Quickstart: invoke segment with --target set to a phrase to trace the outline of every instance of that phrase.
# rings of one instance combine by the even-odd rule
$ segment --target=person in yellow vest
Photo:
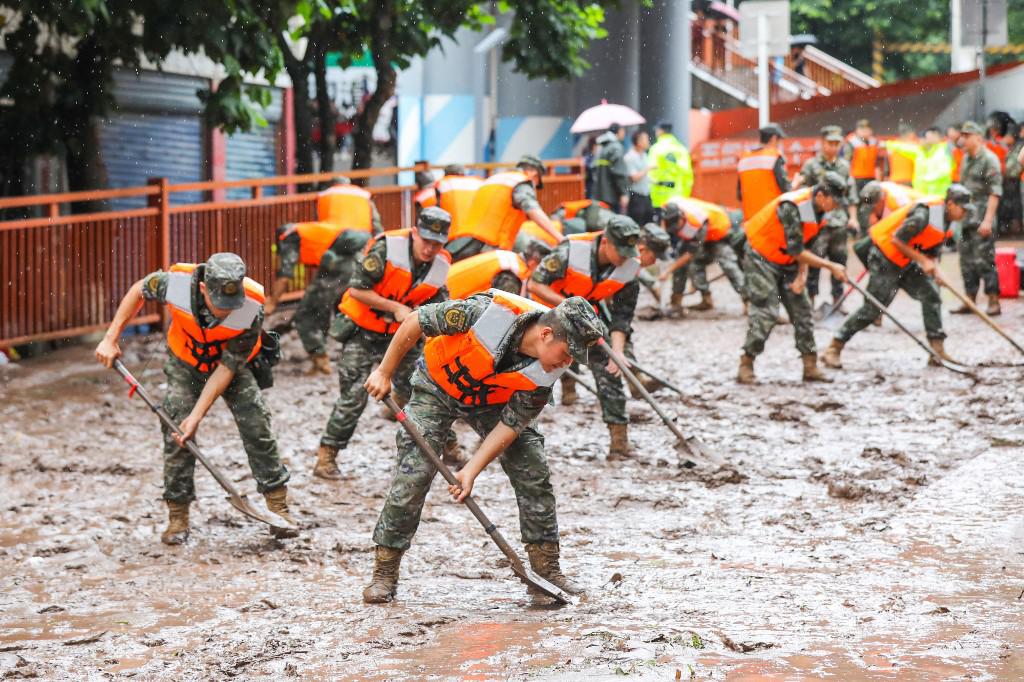
[[[520,237],[517,241],[517,251],[496,250],[482,253],[453,264],[449,271],[447,282],[448,296],[453,299],[461,299],[492,289],[523,295],[525,292],[524,287],[529,277],[543,258],[551,252],[551,248],[546,244],[532,239],[522,240]]]
[[[554,306],[571,296],[582,296],[597,308],[610,331],[610,344],[621,353],[632,354],[629,339],[639,291],[638,274],[641,268],[652,265],[668,245],[667,235],[655,225],[649,225],[653,230],[643,230],[629,217],[617,214],[609,222],[606,231],[571,236],[544,259],[534,272],[529,283],[529,292],[537,301]],[[625,458],[630,454],[627,427],[626,400],[619,369],[604,352],[594,352],[593,361],[588,365],[596,380],[604,422],[608,425],[610,440],[608,458],[612,460]],[[575,402],[575,387],[571,379],[563,379],[563,405]]]
[[[538,201],[536,191],[543,187],[544,166],[538,157],[528,155],[521,158],[515,170],[498,173],[485,180],[474,197],[466,220],[460,223],[457,230],[452,231],[448,247],[454,261],[470,257],[483,251],[497,249],[510,250],[522,225],[527,219],[532,220],[555,239],[560,240],[564,237],[554,226]]]
[[[714,306],[706,271],[707,266],[717,261],[734,289],[740,296],[746,313],[747,299],[744,276],[737,257],[730,243],[732,220],[724,208],[711,203],[691,198],[674,198],[662,208],[663,224],[670,235],[674,234],[676,245],[675,251],[676,259],[657,278],[662,281],[673,278],[672,307],[680,306],[687,277],[691,275],[695,287],[701,294],[701,303],[693,306],[694,310],[702,311],[711,310]]]
[[[122,354],[118,341],[127,324],[136,316],[147,300],[168,306],[171,322],[167,335],[168,357],[163,369],[168,383],[162,406],[173,421],[180,423],[181,437],[163,427],[164,455],[164,498],[168,508],[168,524],[161,536],[162,543],[173,545],[185,543],[190,530],[189,508],[195,498],[194,477],[195,459],[184,446],[194,437],[213,403],[221,396],[233,414],[258,491],[264,495],[268,509],[290,521],[287,498],[288,470],[280,460],[268,410],[261,396],[261,385],[272,383],[267,360],[262,357],[263,287],[245,276],[246,266],[240,257],[232,253],[217,253],[201,264],[174,264],[168,272],[157,271],[136,282],[122,299],[110,327],[95,351],[95,358],[108,369]],[[274,528],[277,537],[293,537],[297,532]]]
[[[949,152],[940,129],[932,125],[925,130],[923,142],[920,146],[918,155],[914,158],[914,173],[912,181],[913,189],[925,195],[944,196],[947,190],[952,183],[953,169],[953,158]]]
[[[347,178],[338,178],[330,194],[321,193],[321,215],[333,217],[331,221],[286,224],[278,228],[276,244],[278,269],[265,305],[266,315],[273,313],[295,272],[296,267],[300,262],[307,268],[316,268],[316,275],[308,279],[305,290],[291,322],[312,362],[311,375],[318,372],[328,374],[332,372],[327,352],[326,333],[355,264],[355,259],[372,236],[382,231],[381,219],[368,191],[349,184]]]
[[[937,283],[942,282],[938,264],[938,254],[943,244],[951,235],[950,224],[963,219],[971,207],[971,193],[965,186],[953,184],[944,196],[926,196],[898,209],[870,228],[871,242],[865,263],[871,276],[865,288],[884,305],[889,305],[901,288],[921,304],[923,320],[930,346],[942,358],[949,359],[944,350],[944,334],[942,325],[940,292]],[[866,300],[861,307],[846,319],[822,357],[823,364],[830,368],[841,369],[841,351],[853,336],[873,322],[881,311],[873,304]],[[933,356],[928,364],[937,364]]]
[[[748,328],[736,380],[743,385],[755,383],[754,359],[763,352],[766,341],[777,323],[780,302],[785,307],[794,329],[796,347],[803,361],[803,380],[809,382],[826,382],[830,381],[818,370],[811,306],[799,272],[800,266],[812,266],[827,269],[841,282],[847,281],[844,266],[815,255],[808,247],[826,223],[826,217],[836,215],[835,210],[847,190],[847,179],[829,170],[817,185],[789,192],[777,198],[744,224],[747,240],[744,269],[749,300]]]
[[[451,260],[444,248],[451,219],[443,209],[433,207],[422,210],[415,228],[385,232],[371,241],[349,282],[349,286],[339,306],[340,314],[332,325],[331,335],[344,345],[339,366],[340,391],[320,441],[314,472],[315,476],[330,480],[342,478],[336,462],[338,452],[347,446],[368,400],[363,384],[375,364],[379,362],[399,325],[421,305],[446,299],[445,286]],[[396,400],[404,404],[411,390],[408,383],[414,359],[410,356],[396,377]]]
[[[655,126],[655,142],[648,150],[648,164],[651,168],[649,175],[651,185],[650,194],[653,207],[657,210],[673,197],[687,197],[691,195],[694,177],[691,157],[686,147],[673,135],[673,125],[665,120]]]
[[[761,146],[744,153],[737,166],[737,197],[741,204],[744,220],[749,219],[765,206],[783,193],[790,191],[791,186],[786,173],[786,162],[781,150],[781,141],[785,136],[781,127],[774,123],[769,123],[758,130]]]
[[[460,502],[472,493],[476,477],[496,458],[516,492],[521,533],[532,570],[569,594],[581,594],[585,589],[562,572],[555,496],[544,451],[544,438],[532,425],[550,399],[553,384],[573,361],[588,362],[590,349],[606,332],[590,305],[581,298],[570,298],[553,309],[525,298],[501,292],[487,292],[464,299],[425,305],[406,318],[396,332],[377,369],[365,380],[364,389],[377,400],[391,393],[394,380],[424,335],[427,339],[412,382],[413,391],[405,412],[435,450],[440,450],[455,419],[467,422],[482,439],[475,453],[456,475],[459,483],[448,490]],[[365,603],[387,603],[396,597],[401,559],[411,545],[436,469],[403,429],[397,437],[398,459],[394,477],[374,532],[375,560],[372,578],[362,594]]]
[[[850,163],[850,173],[855,182],[858,193],[869,182],[883,180],[885,168],[885,154],[878,140],[874,136],[869,119],[860,119],[856,125],[855,131],[848,136],[842,153],[844,158]]]
[[[888,155],[889,181],[911,186],[913,182],[915,161],[920,151],[918,139],[913,127],[905,123],[900,123],[898,127],[899,136],[897,140],[889,140],[884,144]]]
[[[458,230],[461,223],[468,219],[469,213],[476,194],[485,181],[481,178],[466,174],[465,168],[457,163],[445,167],[445,176],[437,182],[434,188],[437,199],[437,206],[448,212],[451,217],[451,230]]]
[[[858,218],[862,237],[866,236],[870,227],[893,212],[915,201],[925,195],[916,190],[901,184],[888,181],[873,181],[866,184],[859,193]]]

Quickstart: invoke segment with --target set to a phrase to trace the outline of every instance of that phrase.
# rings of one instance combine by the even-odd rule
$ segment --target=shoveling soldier
[[[423,334],[427,337],[422,357],[412,378],[412,393],[405,412],[437,451],[446,440],[453,421],[463,419],[483,439],[470,460],[456,475],[462,487],[449,489],[460,502],[472,492],[476,476],[497,457],[517,494],[521,533],[533,571],[571,595],[584,591],[562,573],[555,498],[544,453],[544,438],[531,425],[549,400],[553,383],[573,361],[588,362],[588,350],[606,331],[590,305],[582,298],[571,298],[552,309],[522,297],[501,292],[488,292],[465,299],[425,305],[404,319],[377,368],[365,381],[365,391],[378,400],[391,392],[394,379]],[[372,538],[376,545],[373,578],[362,594],[366,603],[384,603],[396,596],[400,561],[418,527],[424,502],[437,470],[403,430],[398,437],[398,466]]]
[[[893,212],[910,204],[922,197],[921,193],[905,185],[888,181],[870,181],[864,185],[859,194],[859,201],[857,213],[861,236],[866,236],[870,227]]]
[[[318,195],[318,222],[284,224],[277,231],[278,270],[265,306],[267,316],[274,312],[300,261],[304,266],[318,268],[315,277],[308,281],[302,298],[292,320],[304,349],[312,357],[312,372],[332,373],[327,353],[326,332],[359,254],[371,236],[382,231],[381,219],[368,191],[350,184],[347,178],[337,178],[334,186]]]
[[[448,236],[450,217],[442,208],[430,207],[421,211],[415,228],[387,232],[373,239],[352,276],[339,308],[341,314],[332,326],[331,335],[345,346],[339,368],[340,391],[320,442],[313,474],[318,477],[333,480],[342,477],[336,462],[338,451],[346,447],[368,402],[363,383],[373,367],[381,358],[402,321],[413,314],[415,308],[426,303],[445,300],[444,288],[450,264],[450,256],[443,248]],[[403,405],[410,392],[408,382],[415,358],[410,355],[395,375],[397,401]]]
[[[184,443],[195,436],[202,420],[218,397],[223,397],[235,419],[258,491],[264,495],[268,509],[290,521],[287,499],[288,471],[280,460],[268,413],[249,363],[260,355],[264,295],[262,286],[245,276],[246,266],[238,255],[218,252],[202,264],[174,264],[168,272],[155,271],[133,285],[121,301],[113,321],[95,352],[96,359],[108,369],[121,354],[118,339],[126,326],[148,300],[167,305],[172,320],[167,333],[168,358],[163,368],[168,381],[163,407],[171,418],[180,424],[181,437],[164,428],[164,498],[168,506],[169,522],[160,539],[170,545],[185,543],[189,535],[189,507],[194,498],[194,456],[184,448]],[[295,531],[273,529],[278,537],[294,537]]]
[[[952,184],[944,197],[926,197],[899,209],[877,223],[870,230],[871,242],[865,263],[870,276],[866,290],[887,307],[901,288],[921,303],[923,320],[929,344],[938,356],[946,360],[952,360],[945,354],[941,312],[941,299],[937,283],[941,281],[937,258],[942,245],[952,233],[949,225],[963,219],[974,210],[970,205],[971,193],[961,184]],[[874,321],[881,311],[873,304],[867,301],[843,323],[822,357],[823,364],[831,368],[841,369],[841,351],[853,336]],[[930,356],[929,364],[938,365],[935,356]]]
[[[803,381],[830,382],[818,369],[810,301],[798,277],[798,267],[805,265],[828,269],[841,283],[847,280],[844,266],[816,255],[807,248],[826,223],[827,216],[833,215],[847,189],[847,180],[829,171],[818,185],[786,193],[775,199],[745,224],[747,239],[747,252],[744,259],[744,270],[750,302],[747,333],[737,376],[739,384],[755,383],[754,360],[763,350],[770,333],[777,323],[780,302],[786,310],[794,328],[796,346],[803,363]]]
[[[659,255],[664,253],[669,244],[668,235],[656,225],[650,223],[643,231],[630,217],[618,215],[609,220],[606,231],[573,235],[543,260],[531,277],[528,289],[534,298],[548,305],[557,305],[568,297],[581,296],[596,307],[604,301],[608,306],[601,306],[601,318],[610,331],[610,345],[616,351],[631,354],[628,343],[639,290],[638,273],[641,268],[653,265]],[[588,366],[595,377],[604,421],[608,426],[610,441],[608,460],[620,459],[629,456],[626,400],[619,368],[603,351],[595,350]],[[576,401],[575,383],[571,378],[562,377],[562,404],[569,405]]]
[[[523,286],[542,259],[552,251],[547,244],[531,239],[519,238],[517,242],[518,252],[498,250],[481,253],[453,264],[449,271],[447,281],[448,296],[453,299],[461,299],[492,289],[519,294],[523,294]]]

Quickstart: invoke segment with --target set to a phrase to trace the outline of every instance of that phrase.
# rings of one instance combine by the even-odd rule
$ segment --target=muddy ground
[[[365,680],[476,679],[791,679],[830,676],[839,679],[1021,679],[1024,675],[1024,440],[1021,391],[1024,368],[983,366],[976,381],[925,365],[925,355],[888,323],[857,336],[844,355],[846,366],[832,385],[802,385],[790,328],[778,328],[757,368],[761,385],[741,389],[733,381],[744,325],[736,295],[716,284],[720,310],[682,320],[638,322],[636,344],[643,361],[669,375],[688,395],[656,394],[683,423],[720,451],[739,473],[680,470],[671,437],[644,403],[629,401],[636,459],[612,465],[604,461],[607,438],[595,399],[584,392],[574,408],[551,407],[540,418],[559,501],[564,566],[589,586],[589,596],[576,607],[534,608],[468,512],[445,497],[439,478],[403,567],[399,601],[386,607],[364,607],[359,598],[372,564],[370,535],[391,475],[395,426],[371,406],[341,464],[348,477],[339,484],[311,479],[312,456],[336,389],[335,377],[304,378],[298,342],[290,337],[275,389],[266,392],[284,456],[292,472],[293,507],[307,530],[298,540],[278,541],[231,509],[210,476],[200,470],[191,542],[176,549],[158,543],[164,520],[157,421],[114,375],[91,364],[89,347],[72,348],[4,370],[0,409],[0,678],[279,679],[290,677]],[[977,319],[946,316],[950,353],[974,365],[1024,361]],[[202,445],[253,498],[255,490],[227,409],[218,404],[200,431]],[[493,466],[476,485],[477,499],[511,540],[518,536],[514,500],[500,470]],[[126,343],[126,362],[159,394],[162,343],[152,339]],[[1024,305],[1010,302],[1000,320],[1024,338]],[[918,306],[901,294],[894,308],[920,333]],[[818,328],[819,347],[826,345],[830,331]]]

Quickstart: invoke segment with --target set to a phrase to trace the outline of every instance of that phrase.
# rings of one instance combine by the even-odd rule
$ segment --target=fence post
[[[158,191],[148,196],[147,201],[148,206],[158,209],[155,217],[156,237],[155,242],[158,246],[157,259],[158,268],[164,271],[168,271],[171,265],[170,234],[170,217],[169,180],[165,178],[149,178],[147,184],[157,187]],[[161,318],[165,328],[169,323],[169,314],[166,306],[161,306],[160,310]]]

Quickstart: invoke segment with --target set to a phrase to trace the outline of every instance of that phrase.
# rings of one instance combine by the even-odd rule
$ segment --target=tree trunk
[[[384,2],[378,10],[381,15],[386,8],[388,16],[382,16],[375,22],[370,41],[370,47],[374,62],[377,78],[376,88],[354,120],[353,139],[353,169],[364,169],[372,166],[373,132],[383,105],[395,94],[397,74],[392,64],[391,27],[397,19],[392,3]]]
[[[337,148],[336,127],[336,117],[333,111],[333,103],[327,90],[326,73],[326,52],[319,48],[314,57],[314,69],[317,92],[318,116],[320,131],[319,151],[321,172],[330,172],[334,170],[334,156]]]
[[[286,69],[292,82],[293,92],[293,109],[296,144],[296,174],[307,174],[314,172],[313,159],[313,137],[314,123],[312,109],[310,105],[309,76],[312,70],[309,60],[300,61],[293,56],[287,43],[282,37],[278,42],[283,55]]]
[[[65,93],[71,103],[61,113],[61,119],[70,192],[105,188],[107,184],[106,170],[102,158],[99,134],[100,117],[106,114],[108,105],[113,97],[103,89],[112,85],[112,67],[109,57],[96,41],[86,38],[80,42],[71,73],[63,87],[69,90],[78,89],[75,93]],[[102,202],[82,202],[71,207],[74,212],[87,212],[98,209]]]

